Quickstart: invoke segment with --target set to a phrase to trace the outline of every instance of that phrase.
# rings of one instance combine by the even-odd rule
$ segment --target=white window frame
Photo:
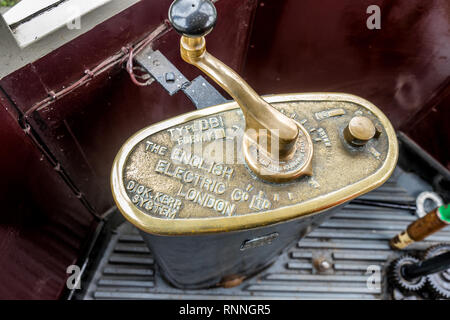
[[[27,0],[23,0],[0,16],[0,79],[8,74],[45,55],[93,28],[97,25],[136,3],[141,0]]]

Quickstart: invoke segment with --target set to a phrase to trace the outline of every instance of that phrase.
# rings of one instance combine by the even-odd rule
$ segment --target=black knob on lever
[[[215,26],[217,18],[217,11],[211,0],[175,0],[169,8],[169,20],[174,28],[178,33],[187,37],[195,38],[204,36],[210,32]]]

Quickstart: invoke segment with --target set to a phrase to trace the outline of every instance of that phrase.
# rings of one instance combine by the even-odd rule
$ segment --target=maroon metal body
[[[0,144],[3,150],[0,159],[0,170],[1,178],[0,189],[2,208],[0,216],[0,298],[5,299],[23,298],[30,299],[56,299],[60,296],[66,279],[66,267],[75,264],[85,242],[92,230],[94,218],[77,198],[67,184],[59,175],[51,164],[39,150],[33,142],[18,125],[14,109],[8,102],[4,95],[0,94]]]
[[[66,268],[79,258],[82,245],[96,225],[96,215],[100,216],[113,205],[109,184],[111,164],[118,149],[129,136],[138,130],[153,123],[193,109],[191,102],[180,92],[171,97],[157,84],[146,87],[136,87],[120,64],[113,66],[84,85],[31,115],[29,119],[33,134],[48,154],[43,156],[42,151],[24,131],[20,117],[52,92],[58,92],[84,76],[85,72],[149,34],[166,20],[170,0],[143,0],[51,53],[0,80],[0,139],[3,150],[0,162],[2,177],[0,196],[3,206],[0,222],[0,298],[58,298],[65,286]],[[219,0],[216,4],[218,11],[218,25],[208,37],[208,50],[242,74],[260,94],[317,91],[338,91],[356,94],[373,102],[385,112],[397,128],[403,130],[445,166],[450,169],[450,133],[444,129],[449,116],[450,71],[449,26],[450,6],[446,0],[424,1],[418,0],[378,1],[382,19],[380,31],[366,28],[367,8],[374,1],[250,0]],[[201,72],[179,58],[178,34],[171,30],[152,44],[153,48],[159,50],[190,80]],[[64,174],[53,169],[56,160]]]
[[[382,1],[360,0],[324,1],[304,0],[285,0],[281,1],[262,1],[259,5],[252,31],[245,72],[249,81],[261,93],[305,92],[324,91],[353,93],[369,100],[382,109],[396,127],[412,137],[446,167],[450,170],[450,133],[447,129],[450,111],[448,99],[450,92],[450,2],[443,0],[426,1],[414,0]],[[369,16],[366,11],[371,4],[379,5],[381,14],[381,29],[368,30],[366,23]]]

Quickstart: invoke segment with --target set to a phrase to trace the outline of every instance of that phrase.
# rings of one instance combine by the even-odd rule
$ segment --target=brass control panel
[[[287,117],[301,124],[310,137],[314,154],[311,163],[312,175],[300,177],[289,182],[277,183],[269,182],[257,176],[248,165],[242,149],[246,122],[243,113],[236,102],[220,105],[184,114],[141,130],[126,142],[115,159],[112,174],[112,189],[117,204],[127,219],[145,231],[158,234],[184,234],[239,230],[278,222],[319,212],[350,200],[377,187],[386,181],[393,171],[397,160],[398,148],[394,129],[381,111],[369,102],[356,96],[344,94],[323,93],[310,94],[273,95],[265,98],[273,107]],[[357,146],[349,142],[345,132],[355,119],[363,117],[380,131],[365,143]],[[299,146],[298,162],[302,162],[308,150],[307,144]],[[270,166],[274,164],[262,162],[261,166]]]

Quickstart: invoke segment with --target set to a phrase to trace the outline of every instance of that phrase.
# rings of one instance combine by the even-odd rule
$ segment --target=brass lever
[[[303,175],[312,175],[311,163],[313,150],[312,143],[308,133],[302,125],[281,113],[263,99],[232,69],[206,51],[206,45],[205,36],[214,28],[217,18],[217,12],[212,2],[208,0],[175,0],[169,10],[169,20],[176,31],[181,34],[180,49],[183,60],[195,66],[201,70],[222,87],[238,103],[244,114],[246,126],[243,142],[243,150],[246,161],[250,168],[262,179],[275,182],[282,182],[292,180]]]

